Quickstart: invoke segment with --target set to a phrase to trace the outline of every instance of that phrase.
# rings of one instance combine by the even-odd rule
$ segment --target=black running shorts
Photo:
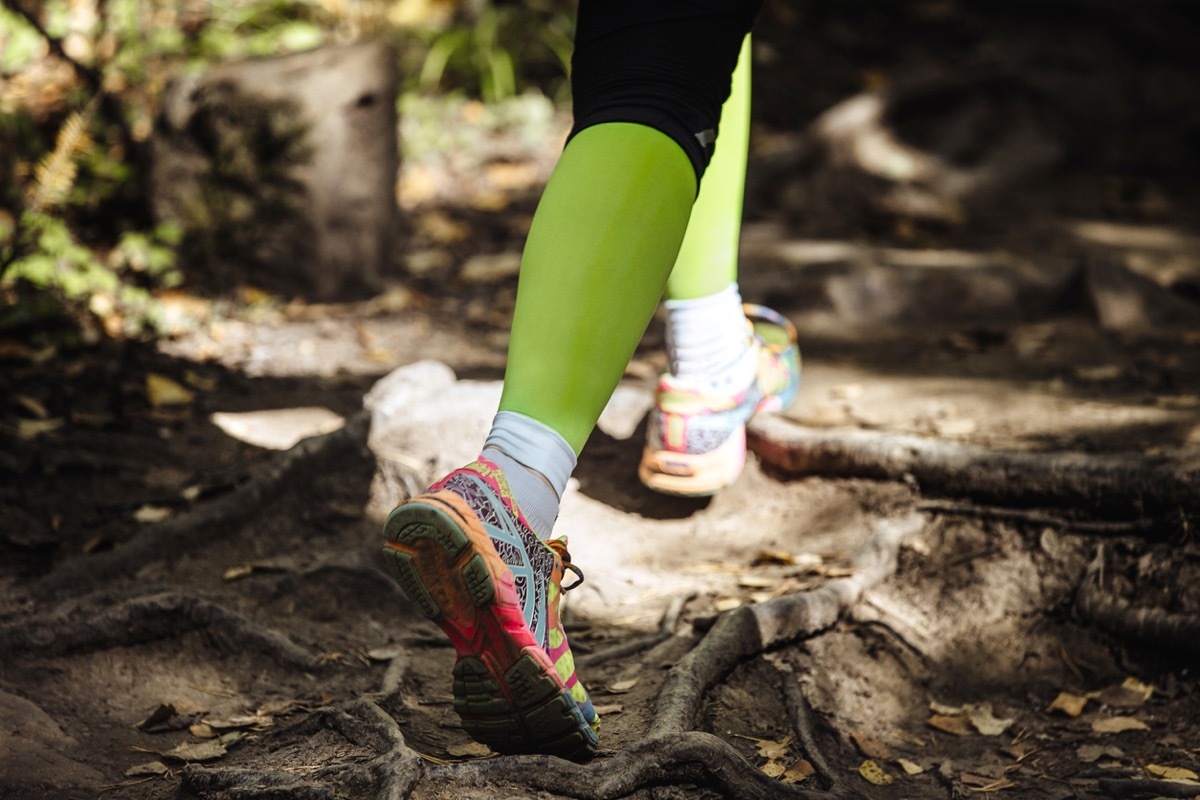
[[[730,93],[731,78],[745,35],[749,32],[762,0],[580,0],[571,77],[574,109],[573,135],[588,126],[608,122],[634,122],[658,129],[679,143],[691,160],[699,180],[711,158],[715,144],[721,107]]]

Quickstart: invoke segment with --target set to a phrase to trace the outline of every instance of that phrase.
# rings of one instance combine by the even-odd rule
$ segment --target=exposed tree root
[[[709,733],[693,731],[662,736],[654,736],[623,750],[613,757],[582,765],[547,756],[520,756],[458,763],[429,768],[430,777],[450,778],[475,784],[513,783],[581,800],[615,800],[647,787],[668,784],[692,784],[718,790],[723,796],[740,800],[826,799],[839,797],[837,793],[818,792],[784,784],[766,775],[747,761],[725,741]]]
[[[1187,784],[1176,781],[1143,779],[1100,779],[1099,784],[1100,790],[1111,797],[1148,797],[1191,798],[1200,797],[1200,784]]]
[[[696,785],[718,790],[723,796],[740,800],[810,800],[846,797],[816,745],[802,699],[789,695],[789,711],[811,762],[820,770],[830,790],[821,791],[785,784],[765,775],[722,738],[693,728],[706,693],[743,661],[766,650],[828,628],[869,588],[894,572],[899,543],[924,525],[924,515],[913,513],[898,519],[877,521],[871,537],[855,557],[855,575],[835,580],[816,590],[783,597],[726,613],[669,675],[660,695],[651,732],[642,742],[584,765],[549,756],[512,756],[421,768],[416,754],[405,746],[396,724],[374,703],[364,700],[347,710],[327,709],[290,728],[287,733],[306,736],[331,726],[355,743],[386,751],[363,769],[333,765],[308,775],[302,782],[287,773],[189,767],[184,773],[184,789],[209,800],[238,800],[254,797],[306,800],[336,796],[340,787],[353,786],[357,796],[397,800],[406,796],[423,773],[437,780],[476,786],[508,783],[581,800],[615,800],[646,788],[667,785]],[[661,627],[673,629],[678,612],[668,608]]]
[[[325,728],[332,728],[355,745],[373,750],[379,754],[365,763],[353,762],[326,765],[304,773],[299,779],[296,772],[254,770],[241,768],[189,766],[183,770],[182,783],[185,792],[211,800],[241,800],[251,798],[269,798],[273,800],[329,800],[349,796],[382,800],[401,800],[407,798],[423,773],[423,765],[418,754],[407,746],[396,722],[372,700],[361,700],[345,708],[323,709],[279,734],[283,736],[306,736]]]
[[[920,510],[947,515],[1010,521],[1043,527],[1049,526],[1073,533],[1105,535],[1134,535],[1152,530],[1155,526],[1164,524],[1164,520],[1145,517],[1133,520],[1116,522],[1073,519],[1039,510],[1010,508],[964,503],[937,501],[924,501],[917,506]]]
[[[923,491],[1017,505],[1065,505],[1092,514],[1107,512],[1136,517],[1200,510],[1200,460],[1136,454],[1097,455],[1069,452],[1033,452],[995,451],[981,447],[898,434],[851,429],[830,430],[807,428],[774,415],[755,419],[748,431],[750,448],[767,464],[792,476],[809,475],[899,480],[913,478]]]
[[[912,513],[898,519],[885,519],[877,522],[872,537],[854,558],[854,575],[831,581],[814,590],[778,597],[764,603],[740,607],[722,615],[697,646],[671,670],[660,693],[652,733],[653,737],[668,737],[692,729],[706,693],[744,660],[773,647],[816,633],[833,625],[846,610],[859,599],[864,591],[894,573],[899,542],[917,531],[925,523],[923,515]]]
[[[32,653],[49,656],[111,648],[176,637],[194,630],[202,630],[218,650],[227,653],[254,652],[267,656],[277,663],[295,669],[312,669],[315,657],[283,635],[212,602],[190,595],[164,593],[134,599],[97,609],[78,609],[47,615],[0,628],[0,650],[9,654]]]
[[[659,630],[653,634],[628,641],[600,651],[580,656],[575,659],[578,666],[586,669],[611,661],[630,657],[651,649],[674,636],[684,606],[695,594],[676,596],[665,611],[660,621]]]
[[[330,433],[305,439],[264,464],[233,491],[198,506],[195,510],[144,529],[114,550],[98,554],[77,556],[63,561],[50,573],[29,586],[28,590],[34,597],[45,598],[81,593],[121,573],[133,574],[147,564],[174,557],[199,544],[207,544],[236,529],[236,525],[260,510],[264,504],[291,484],[306,470],[311,471],[314,464],[364,446],[371,416],[365,411],[349,418],[343,427]]]
[[[779,669],[783,692],[791,726],[808,760],[827,789],[836,792],[840,787],[836,773],[831,769],[817,742],[813,715],[800,683],[790,670]]]
[[[1085,573],[1076,598],[1075,609],[1082,620],[1099,626],[1118,636],[1164,648],[1200,655],[1200,615],[1169,612],[1160,608],[1134,606],[1124,599],[1116,597],[1104,591],[1101,584],[1104,561],[1104,552],[1101,546]]]

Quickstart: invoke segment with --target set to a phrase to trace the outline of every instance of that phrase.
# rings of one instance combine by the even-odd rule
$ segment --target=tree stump
[[[270,291],[322,300],[351,296],[373,288],[392,254],[396,215],[395,186],[398,167],[395,58],[385,43],[369,42],[275,57],[250,59],[217,65],[201,75],[177,81],[167,92],[152,144],[152,207],[159,220],[176,222],[182,227],[184,268],[215,289],[242,282]]]

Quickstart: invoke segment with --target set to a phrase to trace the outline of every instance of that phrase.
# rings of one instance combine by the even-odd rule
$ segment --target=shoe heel
[[[426,618],[437,620],[447,613],[447,597],[459,594],[457,587],[461,587],[470,597],[476,607],[485,606],[493,600],[495,592],[491,577],[482,555],[476,553],[460,564],[470,544],[468,536],[456,520],[452,509],[440,507],[436,501],[428,502],[417,499],[394,509],[384,524],[386,540],[383,550],[389,572],[410,600]]]

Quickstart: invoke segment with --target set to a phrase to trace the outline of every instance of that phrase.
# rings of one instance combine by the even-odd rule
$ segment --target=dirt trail
[[[847,26],[804,5],[776,4],[761,44],[765,128],[757,132],[742,256],[742,295],[784,311],[800,329],[805,375],[797,404],[751,431],[756,451],[738,484],[707,501],[666,498],[645,491],[634,477],[653,380],[663,366],[661,324],[654,322],[572,480],[558,524],[588,580],[568,597],[567,623],[582,674],[603,714],[602,752],[590,765],[489,755],[465,737],[450,706],[451,649],[380,570],[380,521],[393,504],[474,455],[498,398],[517,260],[537,181],[482,211],[463,196],[410,207],[403,259],[377,299],[322,307],[244,293],[232,303],[176,296],[172,307],[190,327],[159,346],[0,342],[6,399],[0,438],[0,796],[7,798],[578,798],[786,797],[953,798],[996,793],[1025,798],[1200,796],[1200,694],[1195,671],[1200,590],[1195,493],[1159,494],[1126,479],[1073,499],[1029,486],[1028,465],[1122,463],[1187,485],[1200,457],[1200,230],[1190,161],[1178,161],[1177,181],[1159,169],[1187,134],[1186,119],[1147,156],[1148,128],[1121,127],[1106,151],[1076,113],[1110,83],[1118,100],[1099,108],[1115,126],[1147,74],[1160,80],[1145,102],[1171,105],[1191,57],[1175,47],[1152,53],[1144,25],[1107,49],[1089,49],[1114,22],[1100,9],[1028,30],[968,15],[952,3],[909,3]],[[389,415],[364,413],[364,400],[394,368]],[[814,76],[800,108],[779,99],[801,96],[781,75]],[[1032,36],[1058,56],[1037,60],[1021,42]],[[902,22],[911,46],[886,45]],[[1121,163],[1118,143],[1145,157]],[[892,82],[858,72],[868,61]],[[1028,156],[1013,173],[1013,147]]]

